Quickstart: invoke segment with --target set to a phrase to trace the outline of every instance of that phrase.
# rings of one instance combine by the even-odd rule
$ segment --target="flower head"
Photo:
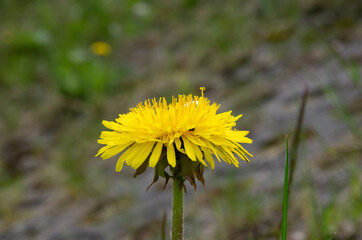
[[[102,41],[99,41],[92,43],[91,48],[92,52],[97,55],[104,56],[105,56],[109,55],[111,51],[111,46],[107,43]]]
[[[247,138],[248,131],[239,131],[234,129],[236,122],[242,115],[235,117],[231,115],[231,111],[220,113],[216,113],[219,107],[216,103],[210,104],[209,100],[204,96],[202,87],[202,96],[180,95],[176,98],[172,97],[172,101],[169,105],[164,98],[148,100],[139,104],[135,108],[131,108],[129,113],[120,115],[115,121],[103,121],[103,125],[112,131],[102,131],[98,143],[107,145],[100,149],[98,153],[104,160],[123,152],[119,158],[116,167],[116,171],[121,171],[124,163],[137,170],[135,176],[142,173],[148,166],[156,169],[154,182],[161,176],[166,178],[166,183],[170,176],[165,169],[169,166],[172,173],[171,177],[175,178],[180,177],[182,182],[186,179],[195,186],[195,176],[203,182],[202,172],[204,166],[214,168],[215,164],[213,154],[220,163],[221,159],[227,163],[239,167],[238,155],[242,160],[249,162],[247,155],[251,156],[239,143],[252,143],[251,139]]]

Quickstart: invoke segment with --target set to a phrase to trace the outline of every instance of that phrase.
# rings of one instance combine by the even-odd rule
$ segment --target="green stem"
[[[173,179],[173,207],[172,226],[171,239],[174,240],[183,240],[183,192],[182,187],[177,179]]]

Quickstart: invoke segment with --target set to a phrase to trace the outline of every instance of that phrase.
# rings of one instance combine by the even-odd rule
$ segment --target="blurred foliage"
[[[338,12],[344,1],[336,0],[326,2],[320,1],[296,1],[274,0],[270,1],[260,0],[251,1],[246,4],[233,0],[226,4],[215,1],[208,2],[206,8],[201,0],[186,0],[174,2],[162,1],[153,4],[136,0],[116,1],[112,0],[96,1],[67,0],[58,2],[41,0],[36,1],[4,0],[0,2],[0,61],[1,65],[0,76],[0,83],[2,87],[12,88],[39,82],[55,89],[65,95],[82,99],[87,99],[121,90],[124,80],[136,74],[140,66],[133,66],[129,60],[129,51],[136,50],[134,44],[141,40],[141,45],[137,44],[136,48],[153,48],[154,39],[142,43],[142,39],[147,39],[158,35],[157,40],[166,51],[167,68],[184,67],[191,69],[197,66],[209,66],[218,70],[233,62],[244,59],[259,42],[281,43],[294,36],[310,41],[313,34],[304,20],[322,13],[326,9],[332,9],[333,26],[329,22],[321,23],[329,27],[352,26],[348,9],[343,13]],[[113,52],[108,56],[98,56],[92,53],[91,46],[95,41],[103,41],[111,45]]]
[[[219,91],[220,86],[210,83],[213,78],[220,78],[232,84],[239,66],[249,63],[253,54],[257,55],[264,49],[268,50],[259,62],[248,65],[248,87],[242,80],[236,85],[228,85],[236,89],[243,88],[243,94],[238,94],[238,107],[255,112],[262,101],[273,97],[272,82],[266,79],[261,83],[259,72],[268,67],[267,61],[277,61],[282,64],[286,61],[320,53],[321,48],[330,50],[328,57],[336,58],[357,86],[361,84],[361,75],[356,60],[346,61],[332,46],[331,39],[346,39],[350,37],[349,30],[360,27],[362,6],[360,1],[324,0],[293,1],[281,0],[226,1],[182,0],[178,1],[98,0],[91,1],[77,0],[50,1],[44,0],[0,0],[0,131],[1,135],[0,176],[0,220],[16,221],[25,215],[19,206],[25,202],[24,197],[31,192],[39,193],[45,189],[83,198],[91,197],[100,201],[110,201],[105,211],[101,206],[98,210],[103,219],[117,214],[125,206],[116,193],[109,190],[114,184],[111,177],[113,164],[91,159],[96,152],[96,140],[101,128],[100,122],[128,107],[126,100],[137,90],[143,95],[142,89],[159,82],[166,86],[153,93],[160,96],[181,93],[189,93],[199,88],[201,81],[209,89]],[[227,181],[219,190],[215,188],[204,194],[210,194],[209,207],[217,222],[222,228],[218,229],[219,239],[232,239],[245,232],[251,234],[250,239],[257,239],[258,234],[267,227],[270,232],[274,221],[281,214],[277,210],[281,192],[266,193],[268,197],[276,195],[276,199],[266,199],[253,190],[253,180],[242,183],[231,174],[225,177]],[[350,165],[350,185],[345,187],[347,193],[343,196],[335,190],[332,200],[321,208],[318,204],[318,197],[312,181],[307,183],[308,197],[299,205],[307,209],[303,221],[311,224],[306,231],[309,239],[328,236],[348,220],[355,224],[361,223],[361,186],[358,163]],[[321,90],[334,105],[341,118],[356,136],[358,127],[330,87]],[[109,54],[97,54],[91,49],[95,42],[103,42],[110,46]],[[230,89],[222,89],[224,96],[228,96]],[[195,225],[195,231],[200,229]]]

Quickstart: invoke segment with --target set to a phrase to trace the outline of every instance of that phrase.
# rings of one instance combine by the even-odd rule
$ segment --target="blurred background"
[[[309,93],[289,209],[288,235],[290,240],[327,239],[336,231],[336,239],[362,239],[362,160],[362,80],[362,2],[355,0],[290,0],[217,1],[187,0],[172,1],[102,0],[87,1],[77,0],[50,1],[0,0],[0,240],[31,239],[38,240],[96,239],[101,240],[160,239],[162,216],[167,211],[169,230],[171,199],[170,185],[162,192],[163,181],[158,182],[145,192],[153,177],[151,170],[133,180],[132,168],[126,168],[120,173],[115,173],[116,158],[105,161],[94,157],[100,147],[96,142],[103,128],[101,120],[112,120],[144,99],[163,96],[168,99],[177,94],[200,94],[199,87],[206,86],[205,96],[221,105],[220,112],[232,109],[234,115],[244,114],[237,127],[241,130],[249,130],[254,144],[245,146],[254,156],[250,164],[242,163],[239,169],[223,164],[217,164],[214,172],[205,170],[206,187],[200,184],[196,192],[189,186],[185,202],[185,238],[218,240],[237,239],[275,239],[282,213],[282,195],[285,152],[285,134],[293,135],[303,92],[307,84]]]

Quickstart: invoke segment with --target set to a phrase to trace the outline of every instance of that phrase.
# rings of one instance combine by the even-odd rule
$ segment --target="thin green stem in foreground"
[[[335,238],[336,233],[336,231],[329,239],[329,240],[333,240],[334,236]]]
[[[173,183],[173,199],[172,220],[172,226],[171,239],[174,240],[183,240],[183,191],[182,187],[180,183],[181,182],[174,178]]]
[[[284,185],[283,202],[283,206],[282,225],[282,240],[286,240],[287,238],[287,217],[288,199],[288,188],[289,178],[288,180],[289,174],[289,160],[288,141],[288,137],[286,137],[286,157],[285,172]]]

